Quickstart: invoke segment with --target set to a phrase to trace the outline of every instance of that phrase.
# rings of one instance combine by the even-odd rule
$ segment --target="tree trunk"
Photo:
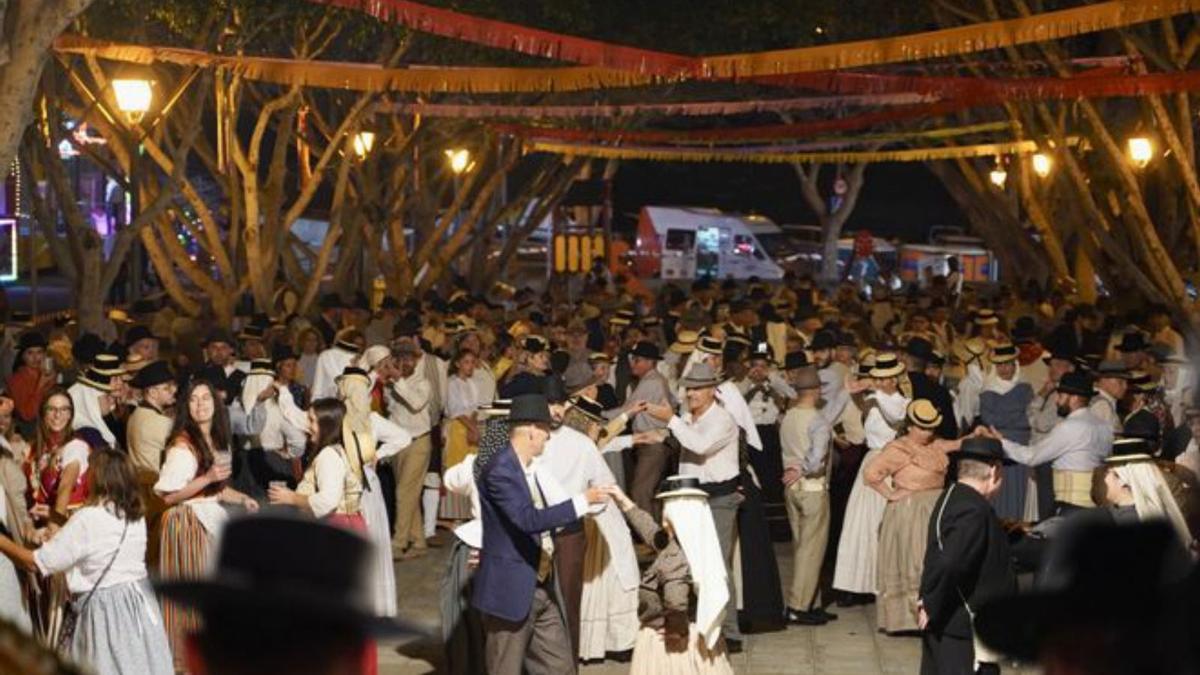
[[[6,176],[18,149],[22,136],[32,117],[34,100],[43,69],[53,42],[71,22],[89,6],[93,0],[0,0],[0,19],[3,23],[3,47],[8,60],[0,66],[0,99],[4,104],[0,109],[0,175]]]

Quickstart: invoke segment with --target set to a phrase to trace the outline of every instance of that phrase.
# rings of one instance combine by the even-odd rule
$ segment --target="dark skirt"
[[[1000,488],[993,501],[993,508],[998,518],[1010,520],[1024,520],[1026,495],[1027,495],[1028,469],[1025,465],[1019,465],[1003,466],[1002,471],[1002,482]]]
[[[774,550],[766,520],[761,492],[747,473],[743,472],[741,476],[741,489],[745,498],[738,510],[738,528],[741,569],[743,607],[739,614],[740,621],[747,632],[780,630],[785,627],[783,620],[784,606],[780,576]]]
[[[455,537],[447,571],[441,583],[441,603],[442,635],[446,659],[444,672],[454,675],[465,675],[485,672],[484,632],[479,612],[471,607],[470,600],[472,588],[473,572],[467,565],[471,547]]]
[[[783,495],[782,475],[783,471],[779,430],[778,425],[758,425],[757,430],[763,446],[761,451],[747,449],[748,458],[758,479],[762,495],[765,515],[772,541],[785,542],[790,540],[790,527],[787,518]]]

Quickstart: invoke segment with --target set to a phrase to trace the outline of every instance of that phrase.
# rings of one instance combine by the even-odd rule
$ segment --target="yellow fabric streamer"
[[[1074,8],[915,34],[811,47],[708,57],[702,58],[702,77],[739,78],[832,70],[950,57],[1005,47],[1059,39],[1128,26],[1193,12],[1200,11],[1200,0],[1113,0]]]
[[[949,159],[1032,154],[1039,150],[1035,141],[1019,141],[961,146],[854,152],[771,152],[767,151],[699,150],[666,148],[624,147],[531,141],[525,143],[525,149],[530,151],[599,158],[683,162],[805,163],[847,163],[920,162]]]
[[[61,53],[88,55],[107,60],[143,64],[159,62],[195,67],[213,67],[226,69],[248,79],[279,84],[375,92],[445,92],[500,93],[570,91],[634,86],[654,82],[654,78],[620,70],[590,67],[512,68],[462,68],[440,67],[385,68],[374,64],[302,60],[266,57],[213,54],[191,49],[144,46],[95,40],[67,34],[56,41],[55,50]]]

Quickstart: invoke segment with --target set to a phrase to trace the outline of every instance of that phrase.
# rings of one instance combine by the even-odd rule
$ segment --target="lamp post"
[[[125,225],[130,227],[140,212],[141,205],[139,181],[140,173],[140,122],[152,105],[153,99],[152,83],[149,79],[137,77],[127,77],[112,80],[113,92],[117,107],[125,116],[131,133],[129,147],[130,164],[129,179],[131,188],[129,198],[130,207]],[[135,236],[128,263],[129,301],[135,301],[140,294],[142,283],[143,260],[142,249]]]

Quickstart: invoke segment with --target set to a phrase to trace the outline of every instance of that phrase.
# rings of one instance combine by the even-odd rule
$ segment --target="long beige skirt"
[[[690,627],[690,635],[687,649],[682,651],[668,651],[662,636],[656,628],[643,627],[639,630],[633,652],[630,675],[732,675],[733,671],[729,662],[723,637],[719,640],[715,649],[710,651],[693,623]]]
[[[941,490],[927,490],[887,504],[880,529],[877,575],[877,623],[879,628],[889,633],[918,630],[917,617],[917,603],[928,535],[929,522]]]

